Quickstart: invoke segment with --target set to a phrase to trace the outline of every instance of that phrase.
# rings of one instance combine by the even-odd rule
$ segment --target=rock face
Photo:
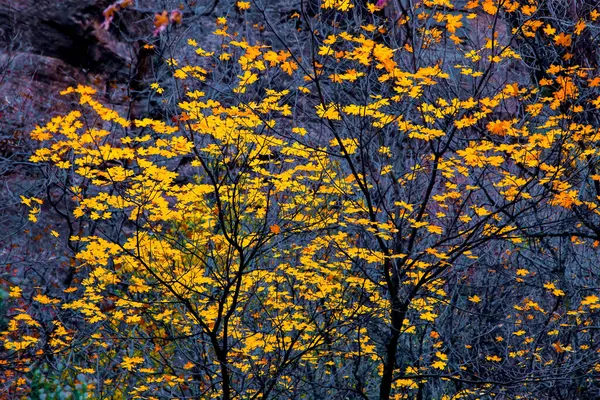
[[[71,66],[91,72],[102,72],[110,74],[120,74],[128,61],[127,49],[125,45],[114,40],[111,35],[99,28],[103,8],[108,4],[108,0],[69,0],[65,1],[49,0],[0,0],[0,22],[2,44],[6,47],[17,41],[20,47],[33,54],[58,59]]]
[[[56,99],[57,94],[66,87],[78,83],[86,83],[100,88],[110,82],[125,82],[132,61],[131,44],[120,42],[112,34],[99,28],[103,10],[110,1],[104,0],[0,0],[0,108],[2,115],[0,126],[0,136],[4,139],[16,130],[27,129],[45,119],[48,115],[61,110],[61,102]]]

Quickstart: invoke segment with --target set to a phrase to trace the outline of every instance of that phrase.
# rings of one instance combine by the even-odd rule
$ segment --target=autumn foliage
[[[12,396],[26,396],[32,391],[33,371],[43,368],[80,383],[89,398],[283,398],[448,399],[471,398],[594,398],[600,394],[600,340],[598,336],[600,208],[599,140],[600,79],[596,52],[600,10],[585,2],[560,12],[558,1],[433,0],[365,3],[346,0],[323,0],[316,16],[301,10],[279,27],[267,21],[243,35],[233,32],[226,17],[217,18],[214,48],[202,48],[194,37],[187,44],[197,57],[193,64],[165,57],[173,81],[151,83],[157,96],[176,98],[176,108],[167,119],[129,119],[103,104],[94,88],[79,85],[61,93],[78,104],[73,110],[30,132],[38,145],[30,160],[44,167],[60,198],[22,198],[32,224],[41,219],[40,206],[49,200],[63,216],[66,224],[47,234],[70,261],[53,282],[33,275],[15,284],[6,279],[7,322],[1,331],[3,387]],[[168,31],[182,16],[165,11],[155,16],[155,35]],[[236,12],[250,18],[260,4],[237,2]]]

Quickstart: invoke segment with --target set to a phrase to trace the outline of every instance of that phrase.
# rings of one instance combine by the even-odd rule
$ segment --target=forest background
[[[598,42],[600,10],[594,0],[528,0],[256,1],[22,1],[0,1],[0,173],[2,177],[0,216],[0,389],[6,398],[347,398],[380,399],[527,398],[586,399],[599,397],[600,349],[598,340],[600,211]]]

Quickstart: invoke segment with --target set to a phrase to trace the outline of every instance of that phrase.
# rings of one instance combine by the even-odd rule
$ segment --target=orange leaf
[[[154,24],[155,28],[154,33],[155,37],[159,33],[166,29],[167,26],[169,22],[169,17],[167,11],[163,11],[162,14],[157,14],[155,15]]]
[[[560,46],[567,47],[571,46],[572,40],[571,36],[561,32],[560,34],[555,36],[554,39],[555,43]]]
[[[182,13],[178,10],[172,10],[169,17],[170,22],[178,24],[180,24],[182,20]]]
[[[187,370],[190,369],[191,369],[196,365],[190,361],[189,361],[182,367]]]

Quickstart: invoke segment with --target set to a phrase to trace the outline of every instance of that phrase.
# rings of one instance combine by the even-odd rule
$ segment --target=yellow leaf
[[[339,113],[336,108],[336,106],[332,103],[330,103],[327,105],[320,104],[316,106],[316,114],[321,118],[333,120],[340,120],[341,118]]]
[[[9,292],[9,296],[12,298],[20,298],[22,295],[22,291],[20,287],[16,286],[15,286],[11,288]]]
[[[438,234],[442,234],[443,230],[442,227],[434,225],[428,225],[427,228],[428,231],[432,233]]]
[[[236,4],[237,8],[241,11],[244,11],[250,9],[250,5],[251,6],[249,1],[238,1]]]
[[[48,304],[55,304],[60,302],[61,301],[57,299],[53,299],[47,296],[42,294],[39,294],[34,297],[33,296],[33,300],[40,303],[41,304],[47,305]]]
[[[420,319],[427,321],[434,322],[436,318],[438,315],[434,313],[429,312],[425,312],[420,315]]]
[[[124,355],[123,360],[120,364],[121,367],[130,371],[131,371],[135,368],[134,367],[144,362],[144,358],[142,357],[129,357],[125,356]]]
[[[481,302],[481,299],[476,295],[472,296],[467,299],[472,302],[477,304],[477,303]]]

